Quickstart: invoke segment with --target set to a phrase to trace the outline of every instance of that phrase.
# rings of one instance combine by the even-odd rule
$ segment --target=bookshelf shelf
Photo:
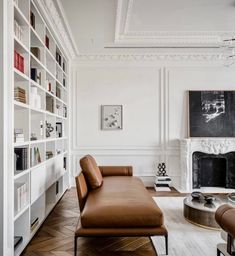
[[[25,213],[25,210],[26,212],[29,208],[29,204],[27,205],[18,213],[17,214],[14,218],[14,221],[16,221],[21,215]]]
[[[29,174],[30,170],[31,169],[26,169],[28,170],[22,171],[14,175],[14,180],[16,180],[20,178],[25,175]]]
[[[27,19],[22,12],[19,7],[15,4],[14,5],[14,13],[15,19],[17,19],[20,25],[27,26],[29,26],[29,23]]]
[[[14,97],[13,101],[14,117],[14,141],[13,145],[14,155],[14,173],[13,177],[14,183],[14,236],[20,236],[24,240],[15,248],[14,255],[19,256],[50,212],[54,208],[56,204],[68,187],[69,173],[68,149],[69,127],[67,113],[69,105],[68,99],[69,87],[69,61],[64,50],[60,48],[59,37],[55,38],[48,25],[41,14],[42,11],[34,0],[26,0],[22,1],[16,1],[13,6],[14,12],[14,31],[13,35],[14,49],[14,67],[12,67],[14,82]]]

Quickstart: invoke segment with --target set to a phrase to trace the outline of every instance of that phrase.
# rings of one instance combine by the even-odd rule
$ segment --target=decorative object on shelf
[[[190,126],[189,137],[235,137],[235,125],[234,121],[235,105],[235,91],[189,91],[189,122]]]
[[[37,138],[36,133],[31,133],[31,135],[30,140],[33,141],[37,140]]]
[[[24,57],[15,50],[14,53],[14,66],[15,68],[23,73],[24,73]]]
[[[46,121],[46,137],[49,138],[50,137],[52,132],[54,131],[54,127],[52,127],[52,124]]]
[[[56,153],[57,155],[61,154],[62,150],[60,149],[56,149]]]
[[[104,130],[121,130],[123,127],[123,109],[122,105],[102,105],[101,108],[101,129]]]
[[[24,147],[20,148],[15,148],[14,151],[16,158],[16,160],[15,165],[16,163],[15,170],[18,171],[23,171],[27,169],[28,169],[28,148]]]
[[[48,49],[49,49],[49,38],[46,34],[45,39],[45,44]]]
[[[40,48],[38,47],[31,47],[31,51],[34,56],[38,59],[40,60]]]
[[[35,29],[35,16],[33,12],[31,10],[30,13],[30,22],[31,26]]]
[[[15,100],[20,102],[26,104],[26,93],[25,89],[24,89],[20,87],[15,87],[14,90],[14,98]]]
[[[62,122],[56,122],[56,137],[60,138],[60,136],[61,138],[63,134],[62,133]]]
[[[24,136],[23,129],[21,128],[16,128],[15,127],[14,132],[15,143],[20,143],[24,142]]]
[[[15,19],[14,21],[14,32],[16,37],[22,42],[23,40],[23,29],[18,23]]]
[[[53,157],[53,152],[51,151],[46,151],[46,159],[49,159]]]
[[[163,161],[162,163],[159,163],[158,166],[158,170],[157,175],[160,176],[166,176],[166,165]]]

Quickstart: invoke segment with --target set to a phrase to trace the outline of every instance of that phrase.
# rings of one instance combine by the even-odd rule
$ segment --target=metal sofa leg
[[[79,237],[75,236],[74,239],[74,256],[78,255],[77,254],[77,238]]]
[[[168,255],[168,234],[166,234],[165,237],[165,245],[166,251],[166,255]]]

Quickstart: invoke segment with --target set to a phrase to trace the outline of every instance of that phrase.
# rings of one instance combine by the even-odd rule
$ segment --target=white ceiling
[[[233,35],[235,30],[235,0],[59,0],[62,5],[73,36],[79,50],[80,54],[103,53],[109,53],[117,51],[116,47],[124,46],[133,47],[146,46],[170,47],[215,46],[219,44],[221,37],[227,34]]]

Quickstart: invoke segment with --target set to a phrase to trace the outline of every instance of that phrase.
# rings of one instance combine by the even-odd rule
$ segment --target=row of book
[[[34,166],[42,162],[41,157],[40,151],[38,147],[32,147],[34,148],[30,148],[30,165],[33,166]]]
[[[21,55],[15,50],[14,51],[14,67],[23,73],[24,73],[24,57]]]
[[[15,100],[20,102],[22,103],[26,103],[26,93],[25,89],[24,89],[20,87],[15,87],[14,90],[14,98]]]
[[[15,212],[17,213],[19,212],[27,205],[28,201],[28,192],[27,183],[15,183]]]
[[[27,170],[28,168],[28,148],[24,147],[22,148],[16,148],[14,149],[15,157],[15,171],[20,171]]]
[[[21,41],[23,41],[23,29],[22,28],[16,20],[14,20],[14,32],[16,37]]]

